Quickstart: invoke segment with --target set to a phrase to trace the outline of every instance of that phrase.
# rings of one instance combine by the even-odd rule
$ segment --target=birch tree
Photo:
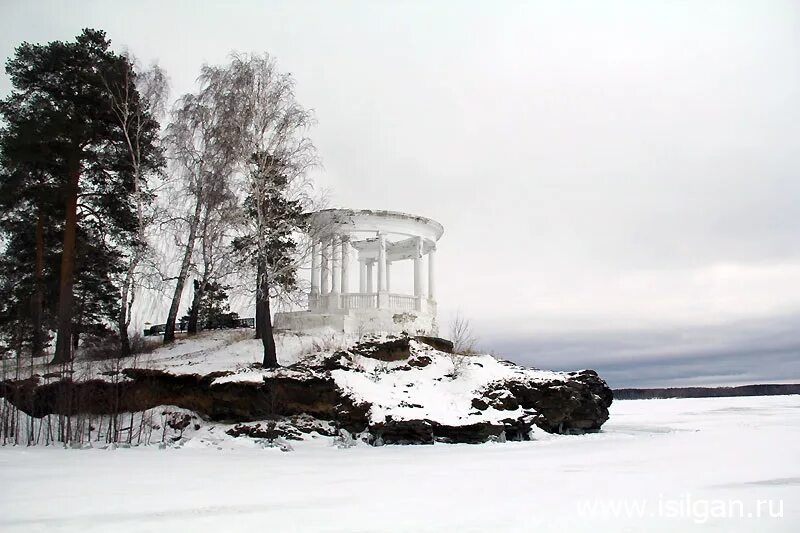
[[[296,102],[294,81],[291,75],[279,72],[274,60],[268,54],[258,55],[234,54],[229,64],[223,67],[205,67],[201,77],[217,107],[236,123],[225,129],[235,135],[242,180],[247,194],[244,235],[238,241],[242,250],[249,250],[255,267],[256,330],[263,343],[263,366],[275,368],[278,364],[272,325],[270,299],[297,286],[296,273],[302,257],[302,235],[306,218],[303,213],[311,204],[312,187],[307,172],[317,161],[315,149],[307,133],[314,122],[313,114]]]
[[[137,215],[136,235],[127,258],[126,268],[121,284],[120,306],[117,321],[121,347],[121,355],[126,358],[131,352],[128,331],[131,320],[131,311],[139,283],[148,270],[153,271],[152,263],[145,260],[153,258],[153,248],[150,241],[160,210],[154,202],[153,190],[146,180],[148,173],[160,173],[163,167],[163,151],[159,144],[159,126],[157,120],[163,117],[168,90],[167,76],[159,66],[153,65],[147,70],[136,73],[133,82],[115,86],[107,83],[107,89],[111,97],[113,111],[121,127],[126,151],[133,174],[134,188],[133,198]],[[129,57],[129,63],[134,64],[135,60]]]
[[[236,265],[238,261],[237,254],[233,246],[234,236],[239,220],[239,208],[236,197],[231,191],[226,196],[216,201],[214,206],[208,206],[204,212],[200,226],[199,236],[200,251],[198,265],[195,269],[195,279],[193,299],[193,303],[187,315],[187,334],[197,334],[200,303],[206,294],[207,289],[215,285],[223,286],[222,281],[231,276],[237,274],[239,270]]]
[[[176,322],[184,288],[192,266],[196,245],[204,216],[218,208],[230,195],[230,183],[237,164],[239,138],[236,134],[236,126],[232,116],[226,114],[227,110],[217,104],[207,84],[201,80],[200,90],[195,94],[187,94],[180,98],[172,113],[172,120],[167,129],[166,139],[173,164],[178,176],[178,184],[169,201],[180,211],[172,217],[177,230],[175,243],[181,255],[175,286],[165,328],[164,343],[174,342]]]

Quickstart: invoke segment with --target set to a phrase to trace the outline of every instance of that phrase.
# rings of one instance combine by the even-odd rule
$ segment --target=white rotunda
[[[377,332],[424,334],[436,334],[435,265],[436,244],[444,232],[442,225],[428,218],[398,212],[371,210],[327,209],[311,214],[310,233],[312,237],[311,266],[311,283],[307,310],[303,311],[275,313],[274,328],[302,331],[316,331],[329,328],[338,332],[358,334]],[[413,261],[413,295],[392,291],[391,274],[393,264],[405,260]],[[351,269],[356,264],[353,259],[357,261],[359,287],[350,287]]]

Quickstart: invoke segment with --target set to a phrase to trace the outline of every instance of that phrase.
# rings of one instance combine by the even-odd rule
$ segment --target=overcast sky
[[[144,63],[156,61],[169,72],[174,97],[190,90],[203,62],[222,63],[231,50],[271,53],[296,78],[299,101],[315,111],[318,123],[312,134],[324,166],[315,173],[320,188],[330,188],[333,206],[398,210],[435,218],[446,227],[437,258],[438,291],[443,329],[456,309],[469,317],[485,348],[519,362],[550,368],[596,367],[614,386],[800,381],[800,5],[796,1],[612,2],[202,2],[39,2],[0,0],[0,56],[9,57],[18,43],[73,38],[84,26],[105,29],[117,49],[129,49]],[[9,93],[9,80],[0,76],[0,95]]]

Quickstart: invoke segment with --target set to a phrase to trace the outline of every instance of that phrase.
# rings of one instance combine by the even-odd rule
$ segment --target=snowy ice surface
[[[150,531],[588,531],[800,531],[800,396],[617,401],[601,433],[578,436],[542,435],[539,441],[461,445],[403,446],[336,448],[324,437],[299,443],[291,453],[258,447],[250,439],[221,439],[217,447],[208,440],[191,440],[183,448],[161,450],[156,447],[108,450],[76,450],[0,447],[0,532],[56,531],[103,532]],[[722,504],[730,517],[718,517]]]

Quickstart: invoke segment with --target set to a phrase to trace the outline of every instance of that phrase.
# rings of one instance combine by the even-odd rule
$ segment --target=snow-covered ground
[[[409,360],[384,361],[356,354],[343,363],[346,367],[330,371],[330,377],[358,403],[371,403],[370,418],[372,423],[385,422],[388,416],[395,420],[433,420],[440,424],[459,425],[488,421],[495,423],[508,418],[516,419],[524,415],[524,408],[498,410],[490,407],[481,412],[472,407],[475,391],[484,389],[494,381],[517,378],[529,381],[544,382],[565,379],[564,373],[524,368],[487,354],[475,354],[468,357],[450,355],[438,351],[426,344],[413,340],[409,342],[412,359],[425,358],[424,366],[409,366]],[[237,382],[263,383],[265,376],[282,375],[308,375],[299,371],[252,368],[239,366],[234,374],[215,378],[214,384]],[[207,358],[213,360],[229,360],[231,356],[252,341],[248,340],[225,347],[216,352],[209,349]],[[325,358],[335,355],[329,350],[306,356],[302,361],[310,366],[319,366]],[[186,366],[177,366],[174,358],[155,365],[171,372],[186,373]],[[277,339],[285,345],[294,346],[308,337],[298,336],[292,338],[284,336]],[[302,354],[302,350],[295,347],[293,352],[284,348],[282,361],[285,365],[290,353]],[[198,360],[196,353],[188,356]],[[155,353],[165,353],[163,348]]]
[[[214,371],[233,370],[246,367],[263,359],[263,341],[253,338],[254,329],[239,329],[237,330],[215,330],[203,332],[192,338],[179,338],[174,344],[160,347],[153,352],[142,356],[143,361],[138,364],[146,363],[147,367],[165,370],[175,374],[207,374]],[[280,363],[285,366],[293,363],[315,349],[340,349],[355,341],[340,334],[331,333],[312,336],[286,332],[275,334],[276,349]],[[161,338],[157,337],[155,342],[159,342]]]
[[[7,531],[493,531],[684,531],[700,528],[721,531],[800,531],[800,396],[765,397],[627,401],[615,402],[602,433],[579,436],[540,435],[540,441],[460,445],[402,446],[337,448],[322,438],[299,443],[291,453],[257,447],[248,439],[226,439],[220,449],[201,440],[189,441],[183,448],[161,450],[156,447],[108,450],[67,450],[51,448],[0,448],[0,531]]]
[[[218,371],[235,371],[244,369],[255,363],[261,362],[263,358],[263,342],[254,338],[254,329],[241,329],[204,331],[193,337],[180,336],[173,344],[161,346],[162,337],[149,337],[144,339],[155,348],[150,352],[115,360],[87,361],[80,354],[71,366],[75,379],[99,378],[108,379],[104,372],[111,368],[148,368],[168,371],[174,374],[194,374],[203,375]],[[285,366],[293,363],[315,351],[342,349],[358,339],[331,332],[311,336],[279,331],[275,336],[278,361]],[[59,370],[58,365],[48,365],[51,357],[33,360],[24,357],[19,365],[23,378],[34,373],[42,376]],[[0,376],[14,376],[17,364],[15,359],[0,360]],[[59,378],[54,375],[51,379]]]
[[[213,372],[226,373],[212,380],[214,385],[236,382],[262,384],[266,377],[282,376],[303,379],[309,376],[329,377],[356,403],[370,404],[370,423],[383,423],[389,420],[431,420],[439,424],[455,426],[483,423],[502,424],[502,420],[519,420],[529,412],[521,406],[496,408],[491,405],[479,410],[472,405],[477,393],[499,381],[517,379],[527,383],[563,382],[570,378],[565,373],[524,368],[487,354],[475,354],[465,357],[440,352],[427,344],[414,340],[405,348],[412,354],[410,360],[382,361],[352,350],[336,370],[321,372],[324,361],[344,349],[352,349],[359,339],[334,333],[311,335],[280,333],[275,338],[281,369],[262,369],[258,364],[263,356],[262,341],[253,338],[253,329],[207,331],[190,338],[180,338],[173,344],[162,346],[159,338],[151,339],[155,349],[135,357],[103,361],[90,361],[79,358],[72,366],[75,381],[92,379],[128,380],[117,371],[126,368],[145,368],[165,371],[174,374],[194,374],[202,376]],[[32,366],[28,360],[21,365],[23,379],[29,375],[40,375],[39,384],[61,379],[57,366],[46,366],[46,361],[36,360]],[[201,440],[217,441],[216,434],[209,435],[205,426],[198,435],[190,428],[185,436]],[[389,337],[373,337],[372,341],[386,341]],[[300,368],[284,368],[301,361]],[[9,368],[3,375],[14,375],[14,369]]]

